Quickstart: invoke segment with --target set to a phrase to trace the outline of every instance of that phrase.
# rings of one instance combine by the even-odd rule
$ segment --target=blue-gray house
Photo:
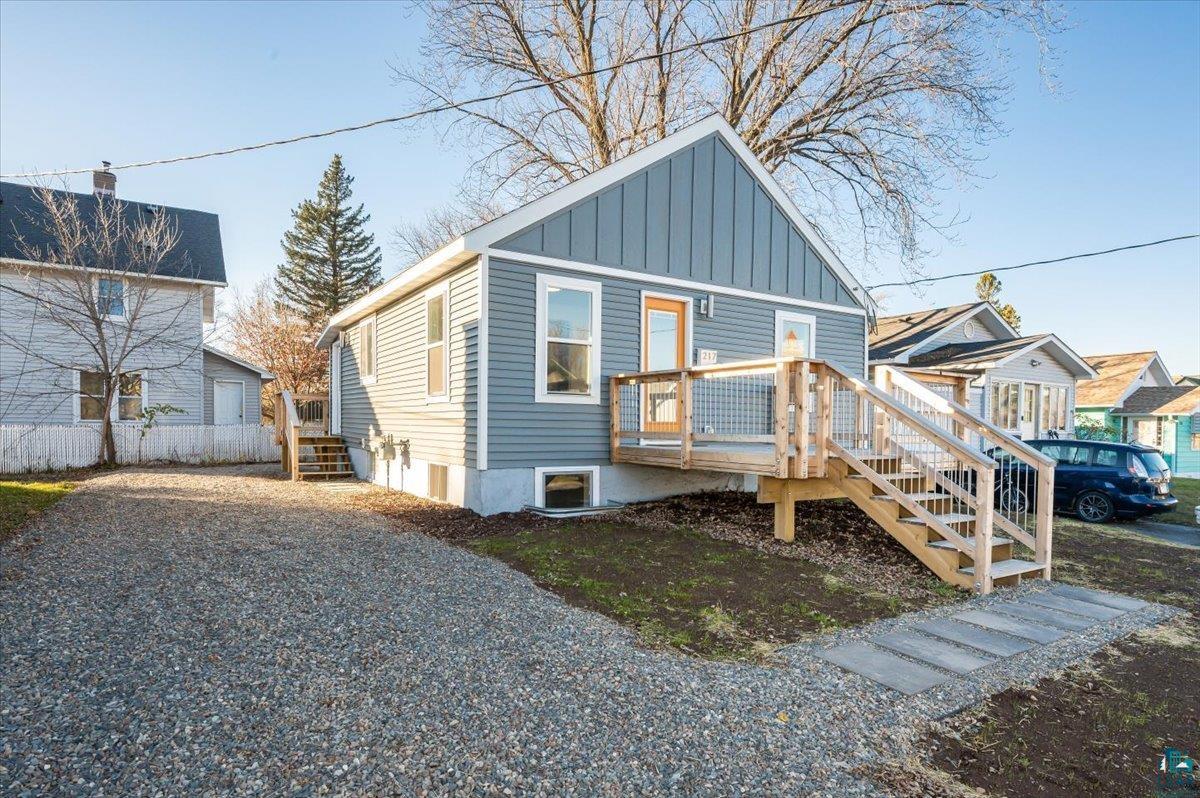
[[[344,438],[359,476],[389,487],[461,505],[485,514],[527,507],[582,507],[744,484],[741,474],[670,470],[610,461],[610,377],[615,374],[791,355],[820,358],[859,378],[866,372],[868,294],[725,120],[713,115],[597,172],[464,234],[334,316],[319,341],[332,352],[331,432]]]

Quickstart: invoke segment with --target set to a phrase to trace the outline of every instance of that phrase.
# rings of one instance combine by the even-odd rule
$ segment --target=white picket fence
[[[126,464],[165,462],[196,464],[219,463],[278,462],[281,456],[273,427],[257,425],[161,425],[149,429],[143,438],[141,425],[114,425],[114,436],[119,463]],[[93,425],[0,425],[0,473],[40,472],[90,466],[97,462],[100,443],[99,428]]]

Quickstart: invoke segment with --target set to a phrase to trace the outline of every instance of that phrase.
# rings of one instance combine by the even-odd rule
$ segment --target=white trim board
[[[99,275],[109,274],[121,276],[130,279],[141,279],[191,283],[220,287],[227,287],[229,283],[225,282],[178,276],[154,274],[147,274],[134,271],[109,270],[92,267],[72,266],[47,262],[5,257],[0,259],[0,265],[6,265],[16,268],[33,268],[60,271],[70,271],[81,269]]]
[[[774,317],[774,352],[776,357],[782,356],[781,323],[785,321],[799,322],[808,325],[809,333],[806,351],[803,356],[809,358],[816,358],[815,351],[817,320],[815,316],[808,314],[804,314],[781,310],[776,310]]]
[[[489,262],[488,256],[484,254],[480,259],[477,278],[479,282],[478,299],[478,310],[479,314],[477,338],[477,387],[478,393],[476,406],[477,420],[476,453],[476,470],[485,471],[488,466],[488,308]]]
[[[451,378],[450,368],[451,306],[450,280],[443,280],[426,289],[422,297],[423,309],[422,318],[424,322],[422,327],[424,342],[422,346],[423,387],[425,404],[449,403]],[[429,394],[429,350],[436,345],[429,342],[428,337],[429,315],[429,302],[436,297],[442,298],[442,356],[443,392],[439,394]]]
[[[489,257],[532,266],[542,266],[593,275],[604,276],[667,286],[682,289],[693,290],[699,293],[733,296],[798,307],[830,311],[865,317],[867,312],[859,307],[846,306],[706,283],[692,280],[612,267],[602,266],[554,257],[528,254],[505,250],[489,249],[487,253]]]
[[[602,288],[599,282],[538,272],[536,276],[535,314],[535,403],[599,404],[601,395]],[[546,378],[547,354],[548,290],[552,287],[588,292],[591,296],[591,328],[589,371],[590,389],[587,394],[552,393],[548,391]]]

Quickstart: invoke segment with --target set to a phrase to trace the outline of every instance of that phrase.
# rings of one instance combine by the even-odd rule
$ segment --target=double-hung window
[[[376,377],[376,318],[373,316],[360,323],[358,330],[358,359],[360,383],[365,385],[374,384]]]
[[[121,278],[99,278],[96,282],[96,297],[97,313],[101,316],[111,318],[124,318],[126,314],[125,303],[125,284]]]
[[[143,416],[146,400],[146,384],[142,374],[138,372],[122,372],[118,377],[116,394],[114,398],[115,421],[136,421]],[[103,419],[104,377],[103,372],[79,371],[78,417],[80,421],[99,421]]]
[[[426,322],[425,363],[427,401],[445,401],[448,397],[449,356],[448,349],[448,321],[449,299],[448,290],[444,285],[428,292],[425,296]]]
[[[535,369],[535,399],[539,402],[554,402],[599,404],[600,398],[601,286],[599,282],[542,274],[537,275]]]

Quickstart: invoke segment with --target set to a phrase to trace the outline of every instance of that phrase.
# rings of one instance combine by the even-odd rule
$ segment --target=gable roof
[[[713,114],[631,154],[497,218],[473,228],[408,269],[394,276],[368,294],[333,316],[317,342],[322,347],[330,345],[339,331],[485,252],[500,241],[560,212],[679,150],[715,133],[742,160],[834,274],[849,289],[854,301],[864,309],[873,304],[865,287],[857,280],[815,228],[803,215],[793,200],[723,117]]]
[[[272,380],[275,378],[273,374],[260,367],[209,345],[203,345],[204,352],[225,360],[233,364],[258,373],[263,380]]]
[[[1084,359],[1100,375],[1095,379],[1078,383],[1076,391],[1076,407],[1112,407],[1117,406],[1133,385],[1136,380],[1158,355],[1153,351],[1088,356]]]
[[[124,211],[131,219],[145,213],[167,213],[173,216],[178,229],[179,241],[155,272],[155,276],[201,281],[226,286],[226,277],[218,216],[214,213],[121,200]],[[29,263],[27,255],[18,242],[23,238],[27,244],[42,249],[55,244],[35,220],[46,211],[38,197],[36,187],[10,182],[0,182],[0,258]],[[95,195],[52,189],[55,195],[72,198],[77,202],[82,220],[94,217],[99,201]]]
[[[1165,387],[1143,387],[1130,394],[1119,409],[1113,411],[1113,415],[1152,415],[1156,416],[1179,415],[1190,415],[1200,410],[1200,387],[1190,386],[1167,386]]]
[[[970,318],[983,314],[989,316],[1012,338],[1018,337],[1018,333],[1004,320],[990,303],[982,301],[922,311],[916,311],[878,318],[875,329],[869,337],[870,350],[869,357],[870,362],[882,362],[903,361],[906,353],[938,336]]]
[[[978,370],[994,368],[1006,364],[1028,351],[1044,348],[1077,377],[1088,377],[1096,375],[1084,360],[1053,334],[1041,334],[1002,340],[960,342],[947,345],[913,355],[907,360],[907,365],[923,368],[942,368]]]

